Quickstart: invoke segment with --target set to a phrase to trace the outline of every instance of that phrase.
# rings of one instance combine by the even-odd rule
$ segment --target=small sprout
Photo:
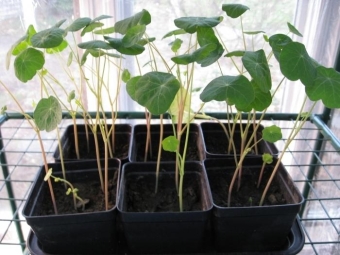
[[[57,182],[61,181],[61,178],[56,177],[55,176],[54,181]]]
[[[173,152],[177,152],[176,151],[178,147],[179,142],[175,136],[169,136],[165,138],[162,142],[162,146],[165,151]]]
[[[272,155],[268,153],[264,153],[262,156],[262,158],[263,162],[267,164],[271,164],[273,161],[273,157]]]
[[[70,188],[68,188],[66,192],[66,195],[70,195],[72,193],[72,189]]]
[[[44,181],[46,181],[51,177],[52,173],[52,168],[50,168],[44,178]]]
[[[253,203],[252,197],[249,197],[249,205],[252,206],[252,201]]]
[[[7,106],[3,106],[0,111],[0,115],[4,115],[7,110]]]

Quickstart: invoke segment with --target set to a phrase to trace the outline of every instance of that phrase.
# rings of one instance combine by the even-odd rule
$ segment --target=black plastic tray
[[[277,255],[294,255],[300,252],[304,246],[305,238],[304,233],[300,224],[299,220],[296,220],[293,225],[290,233],[287,238],[287,243],[284,249],[275,251],[261,252],[231,252],[227,253],[223,252],[217,252],[212,250],[207,247],[207,251],[203,251],[197,255],[213,254],[220,255]],[[38,241],[34,233],[31,231],[29,234],[27,241],[27,247],[31,253],[31,255],[59,255],[55,254],[46,253],[41,250],[39,246]],[[129,254],[128,252],[124,251],[116,254]]]

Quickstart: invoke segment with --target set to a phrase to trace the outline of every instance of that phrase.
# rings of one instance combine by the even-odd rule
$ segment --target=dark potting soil
[[[95,145],[93,133],[89,137],[89,141],[87,141],[85,133],[79,133],[78,137],[80,156],[81,159],[95,159],[96,157]],[[130,134],[120,134],[115,136],[115,144],[113,153],[113,157],[122,159],[128,157],[129,144],[129,140]],[[68,141],[68,145],[64,147],[64,159],[77,159],[76,154],[74,137],[72,133]],[[100,158],[104,158],[105,154],[104,147],[104,143],[102,138],[100,134],[98,136],[98,141]]]
[[[264,172],[263,178],[258,189],[257,187],[259,172],[255,168],[251,169],[244,167],[243,170],[243,174],[241,180],[241,185],[239,190],[237,190],[237,179],[235,182],[231,198],[231,207],[239,207],[258,206],[260,202],[263,191],[265,188],[267,181],[270,176],[271,170],[267,167]],[[213,170],[208,172],[209,183],[212,191],[213,200],[215,204],[219,206],[226,207],[227,205],[229,188],[232,177],[222,170]],[[278,205],[287,203],[284,195],[281,191],[278,181],[274,178],[274,179],[267,193],[264,203],[264,205]]]
[[[231,154],[233,153],[232,146],[230,150],[229,147],[229,140],[224,132],[220,132],[216,131],[217,132],[207,132],[203,133],[204,135],[204,140],[206,147],[206,149],[208,153],[217,154]],[[236,151],[237,154],[240,154],[241,142],[241,138],[237,136],[240,133],[236,133],[234,139],[234,144]],[[256,154],[255,150],[251,150],[248,154]],[[261,149],[262,143],[260,141],[258,148],[261,152]],[[248,142],[249,140],[245,141]]]
[[[189,136],[187,149],[186,156],[186,160],[200,160],[198,148],[196,142],[199,136],[195,133],[190,133]],[[136,140],[136,160],[139,162],[143,162],[145,157],[146,137],[146,133],[135,134]],[[160,136],[159,133],[152,133],[151,136],[151,146],[149,146],[147,161],[157,161],[158,152],[159,146],[159,140]],[[173,152],[169,152],[162,149],[161,157],[161,161],[176,161],[176,154]],[[183,152],[185,137],[183,134],[181,141],[181,153]],[[168,137],[171,134],[164,134],[164,138]]]
[[[138,174],[129,175],[126,183],[127,209],[128,212],[174,212],[179,211],[179,204],[178,197],[175,185],[175,176],[171,174],[160,173],[158,191],[159,192],[155,193],[155,175],[153,174],[142,175]],[[187,173],[184,178],[183,199],[183,211],[198,211],[202,210],[202,204],[200,194],[198,175],[189,173]]]
[[[66,195],[66,191],[64,184],[61,182],[56,182],[52,181],[57,206],[58,214],[71,214],[83,212],[89,212],[104,211],[105,209],[105,198],[103,193],[99,182],[93,180],[89,180],[85,182],[72,182],[72,185],[79,190],[77,195],[84,200],[88,200],[88,202],[85,206],[85,210],[83,211],[81,207],[76,210],[74,207],[73,198],[72,194]],[[40,210],[35,213],[39,216],[44,215],[54,215],[53,205],[52,205],[50,193],[47,185],[45,185],[44,197],[39,206]],[[109,204],[108,208],[111,209],[116,203],[117,180],[117,176],[118,172],[116,171],[114,177],[109,180],[108,188],[109,192]]]

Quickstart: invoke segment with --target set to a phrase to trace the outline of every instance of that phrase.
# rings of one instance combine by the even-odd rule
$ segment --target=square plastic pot
[[[45,171],[43,166],[41,168],[31,190],[23,210],[23,215],[37,238],[41,250],[46,253],[57,254],[107,254],[114,253],[117,246],[117,228],[116,223],[117,213],[115,201],[111,202],[115,205],[107,211],[82,212],[71,214],[58,214],[40,215],[40,211],[39,207],[50,198],[47,182],[44,181]],[[99,175],[96,161],[87,161],[85,162],[76,161],[64,163],[67,175],[67,180],[71,182],[85,182],[96,180],[99,182]],[[109,159],[109,177],[119,180],[119,175],[120,161],[116,159]],[[49,168],[53,168],[53,175],[61,177],[61,163],[49,164]],[[117,201],[118,182],[117,184],[116,196],[112,198]],[[52,181],[53,185],[57,184]]]
[[[156,210],[152,211],[131,211],[129,208],[135,194],[131,195],[130,188],[140,180],[145,181],[151,181],[148,185],[154,193],[155,175],[156,164],[151,162],[149,163],[139,163],[128,163],[123,166],[119,196],[118,208],[128,252],[143,254],[162,254],[198,252],[203,249],[207,236],[207,228],[212,207],[212,203],[210,191],[205,171],[202,164],[198,162],[187,162],[185,167],[184,188],[187,182],[192,181],[198,188],[196,193],[197,197],[197,206],[191,211],[162,211]],[[160,177],[162,180],[159,185],[159,193],[170,184],[170,189],[174,190],[173,194],[177,196],[174,180],[175,176],[174,172],[175,162],[162,162]],[[159,204],[154,206],[159,209]],[[165,195],[170,196],[170,192]],[[167,200],[173,198],[167,197]]]
[[[273,182],[274,186],[271,194],[275,194],[275,198],[285,201],[285,204],[272,204],[265,202],[263,206],[256,204],[242,205],[227,207],[227,195],[222,205],[220,201],[216,204],[217,199],[219,195],[217,192],[219,186],[224,186],[227,191],[230,183],[231,176],[235,170],[235,163],[233,159],[208,159],[204,161],[212,193],[214,206],[213,211],[212,221],[215,249],[221,252],[271,252],[284,249],[293,224],[304,200],[301,194],[282,164],[280,165]],[[243,174],[240,191],[245,185],[246,174],[250,176],[255,174],[256,180],[262,165],[262,158],[246,158],[243,167]],[[249,189],[249,195],[245,199],[251,203],[251,197],[255,194]],[[276,158],[272,164],[266,167],[268,171],[272,171]],[[252,185],[256,190],[256,182],[252,181]],[[222,179],[229,176],[227,183]],[[233,193],[239,192],[234,189]]]

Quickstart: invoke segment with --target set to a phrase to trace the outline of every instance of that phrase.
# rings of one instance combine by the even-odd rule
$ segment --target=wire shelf
[[[305,246],[299,254],[340,254],[340,172],[339,141],[323,122],[319,116],[313,116],[310,121],[306,123],[302,130],[289,147],[283,159],[284,164],[304,196],[306,201],[299,215],[299,220],[305,233]],[[35,134],[31,129],[27,122],[19,117],[13,116],[0,117],[0,161],[2,169],[0,173],[0,254],[17,254],[28,253],[25,249],[25,242],[29,232],[29,228],[21,213],[24,204],[42,160],[38,142]],[[265,126],[274,124],[280,126],[283,131],[283,139],[275,145],[281,150],[294,124],[295,115],[268,115],[263,123]],[[43,133],[43,140],[49,161],[53,162],[52,155],[57,145],[55,132]],[[143,117],[143,113],[135,115],[123,113],[119,116],[124,123]],[[66,115],[61,125],[62,130],[71,122]]]

